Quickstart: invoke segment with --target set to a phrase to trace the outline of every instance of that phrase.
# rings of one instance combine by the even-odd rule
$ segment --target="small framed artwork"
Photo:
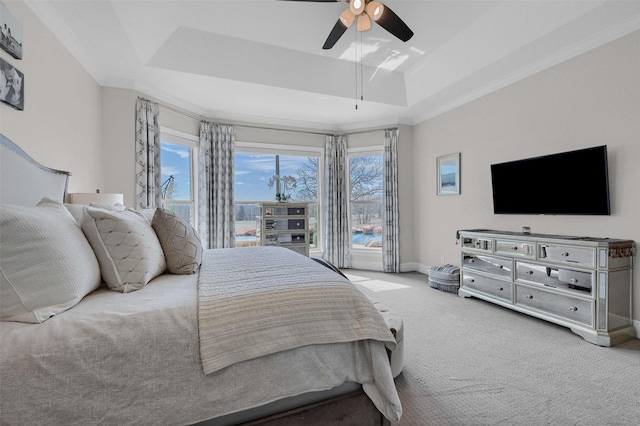
[[[0,101],[1,101],[19,110],[24,110],[24,74],[0,57]]]
[[[437,195],[456,195],[460,194],[460,153],[452,154],[451,155],[443,156],[437,158]]]
[[[23,53],[23,43],[22,24],[12,15],[4,4],[0,1],[0,47],[16,59],[22,59]]]

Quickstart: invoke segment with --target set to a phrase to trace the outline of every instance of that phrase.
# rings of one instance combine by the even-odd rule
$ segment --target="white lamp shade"
[[[123,204],[124,201],[123,194],[113,193],[70,193],[68,196],[69,203],[74,204],[90,205],[92,203],[107,205]]]

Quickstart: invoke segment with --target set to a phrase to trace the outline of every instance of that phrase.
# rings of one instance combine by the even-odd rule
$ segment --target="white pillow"
[[[64,205],[71,214],[77,223],[80,228],[81,224],[84,210],[87,206],[86,204],[73,204],[65,203]],[[89,205],[92,207],[99,208],[112,211],[121,211],[125,210],[125,206],[121,204],[110,205],[91,202]],[[56,202],[46,198],[42,201],[52,202]]]
[[[42,203],[35,207],[26,207],[0,204],[0,320],[5,321],[39,323],[74,306],[86,295],[98,288],[100,284],[100,272],[98,263],[92,249],[71,215],[61,203]]]
[[[141,214],[133,211],[110,211],[87,207],[84,209],[81,227],[93,249],[99,262],[103,279],[110,289],[123,292],[135,291],[142,288],[152,279],[165,271],[166,265],[162,248],[154,231],[151,226]]]

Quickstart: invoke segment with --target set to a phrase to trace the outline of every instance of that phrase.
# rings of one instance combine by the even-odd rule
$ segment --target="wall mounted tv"
[[[494,214],[538,214],[561,215],[610,215],[610,204],[608,178],[607,146],[599,146],[590,148],[496,164],[491,164],[491,171],[494,209]]]

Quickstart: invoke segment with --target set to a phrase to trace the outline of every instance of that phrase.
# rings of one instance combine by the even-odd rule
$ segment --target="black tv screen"
[[[590,148],[531,158],[491,165],[494,214],[538,214],[561,215],[610,215],[607,154],[606,145]]]

